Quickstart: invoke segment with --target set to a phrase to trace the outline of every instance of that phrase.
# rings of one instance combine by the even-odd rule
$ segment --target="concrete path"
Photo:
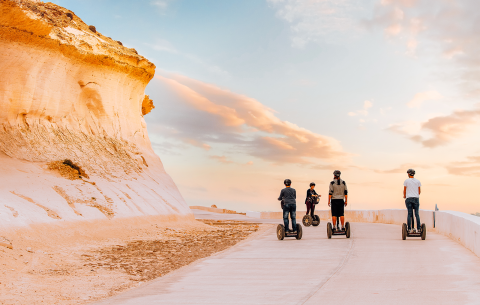
[[[149,283],[96,304],[134,305],[182,304],[379,304],[480,304],[480,259],[471,252],[449,238],[433,233],[427,234],[427,240],[413,239],[401,240],[401,229],[400,225],[352,223],[352,238],[337,237],[327,240],[326,226],[324,222],[318,227],[305,228],[302,241],[290,238],[278,242],[273,228],[224,252],[205,259]],[[239,215],[230,216],[246,220],[245,216]]]

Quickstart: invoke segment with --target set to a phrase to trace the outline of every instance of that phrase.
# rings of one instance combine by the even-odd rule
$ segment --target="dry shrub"
[[[71,160],[67,159],[66,159],[62,161],[55,161],[48,163],[48,169],[51,170],[55,170],[57,171],[64,177],[71,180],[81,179],[83,175],[83,177],[89,178],[85,171],[80,167],[72,162]]]

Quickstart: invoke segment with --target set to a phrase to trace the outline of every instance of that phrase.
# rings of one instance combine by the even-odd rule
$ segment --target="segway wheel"
[[[331,239],[333,231],[332,225],[329,221],[327,224],[327,235],[328,239]]]
[[[320,225],[320,219],[318,215],[314,215],[312,222],[312,225],[315,226],[316,226]]]
[[[346,238],[350,238],[350,231],[351,233],[350,229],[351,230],[349,222],[346,222],[345,225],[346,234]]]
[[[404,222],[402,225],[402,240],[406,240],[407,234],[407,226]]]
[[[297,226],[297,232],[296,239],[299,240],[302,238],[303,234],[302,226],[299,224],[295,225]]]
[[[421,239],[424,240],[426,239],[426,225],[424,224],[422,224],[421,227],[422,228]]]
[[[283,240],[285,236],[285,229],[284,225],[279,224],[277,227],[277,237],[279,240]]]
[[[306,227],[308,227],[312,225],[312,217],[309,215],[305,215],[302,220],[303,225]]]

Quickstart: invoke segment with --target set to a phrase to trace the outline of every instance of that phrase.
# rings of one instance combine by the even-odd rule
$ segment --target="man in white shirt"
[[[405,180],[404,185],[404,193],[405,203],[408,210],[407,224],[409,232],[415,232],[413,221],[413,210],[415,210],[415,215],[417,226],[417,231],[420,232],[421,230],[421,224],[419,214],[419,196],[421,192],[421,182],[414,178],[415,173],[415,169],[408,169],[407,173],[409,178]]]

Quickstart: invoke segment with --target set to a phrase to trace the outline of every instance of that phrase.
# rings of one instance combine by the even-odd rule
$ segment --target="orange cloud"
[[[225,156],[221,156],[213,155],[214,156],[209,156],[209,158],[217,161],[224,164],[230,164],[234,163],[234,162],[230,160]]]
[[[437,100],[443,98],[441,94],[436,91],[432,90],[428,91],[422,92],[415,94],[415,95],[412,100],[407,103],[408,108],[420,107],[425,101],[433,100]]]
[[[290,122],[281,120],[275,116],[274,111],[252,98],[225,90],[214,85],[205,83],[179,75],[162,73],[165,75],[157,75],[156,79],[162,82],[178,102],[189,107],[175,110],[178,117],[173,124],[180,133],[179,137],[183,134],[198,141],[210,145],[214,143],[232,143],[249,154],[276,163],[280,162],[297,163],[313,163],[312,159],[332,160],[346,157],[339,143],[333,138],[315,133]]]
[[[445,145],[462,135],[467,131],[468,127],[477,123],[480,116],[480,109],[466,111],[462,110],[455,111],[451,114],[444,116],[440,116],[432,118],[421,124],[420,133],[424,132],[428,132],[432,134],[432,136],[428,138],[418,134],[413,135],[405,130],[404,126],[401,124],[392,125],[386,129],[409,137],[412,141],[420,143],[426,147],[433,148],[438,146]]]
[[[471,156],[466,158],[468,161],[457,162],[453,162],[449,165],[446,167],[449,173],[453,175],[468,176],[480,177],[480,156]]]
[[[430,166],[407,163],[399,166],[399,167],[387,170],[375,170],[373,171],[377,173],[388,174],[394,174],[392,173],[398,174],[402,173],[406,174],[408,169],[412,168],[413,169],[423,168],[426,169],[432,168]]]

